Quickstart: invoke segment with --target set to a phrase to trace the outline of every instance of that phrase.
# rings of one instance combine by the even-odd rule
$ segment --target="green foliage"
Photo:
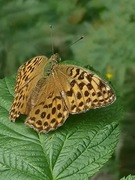
[[[55,179],[72,180],[76,179],[81,180],[87,179],[98,171],[111,156],[118,141],[119,131],[118,122],[121,117],[122,110],[120,107],[120,103],[118,99],[113,105],[108,107],[90,111],[86,113],[77,115],[71,115],[62,127],[58,128],[56,131],[45,134],[40,134],[36,132],[32,129],[24,125],[24,118],[20,118],[14,123],[10,122],[8,117],[9,115],[9,109],[11,105],[13,98],[13,89],[15,81],[14,77],[10,78],[6,78],[0,81],[0,85],[1,89],[0,94],[0,160],[0,175],[1,179],[6,180],[10,179],[13,180],[20,179],[18,180],[27,179],[42,179],[50,180]]]
[[[124,177],[120,180],[135,180],[135,176],[128,175],[130,176]]]
[[[96,161],[99,155],[98,151],[92,156],[91,144],[87,146],[85,157],[90,157],[89,163],[81,159],[77,156],[78,152],[74,152],[75,156],[71,153],[68,157],[74,162],[69,167],[69,174],[78,175],[83,165],[86,172],[81,174],[78,178],[82,178],[84,174],[91,176],[106,162],[113,152],[118,140],[118,133],[116,121],[121,119],[121,104],[119,101],[119,96],[122,96],[123,100],[122,104],[125,105],[125,111],[124,118],[126,120],[123,126],[127,127],[126,134],[127,140],[129,132],[134,132],[135,125],[134,120],[135,98],[134,94],[135,84],[134,78],[135,74],[135,53],[134,49],[135,45],[135,0],[92,0],[88,1],[74,0],[62,1],[46,0],[11,0],[1,0],[0,3],[0,67],[0,78],[14,74],[22,63],[37,55],[45,55],[49,57],[52,53],[51,46],[53,42],[55,51],[59,52],[63,60],[68,58],[77,60],[80,64],[89,65],[93,67],[104,76],[109,77],[108,74],[112,76],[111,80],[117,96],[117,100],[115,104],[109,107],[88,112],[89,113],[69,117],[69,119],[64,125],[55,132],[44,135],[39,135],[23,125],[23,122],[18,120],[15,124],[10,123],[8,119],[8,113],[13,97],[14,78],[6,78],[0,82],[0,121],[1,125],[0,132],[0,144],[2,143],[0,150],[2,159],[1,163],[0,172],[3,176],[14,174],[13,179],[17,178],[19,172],[23,174],[19,177],[25,179],[27,169],[30,177],[33,175],[31,168],[36,168],[39,174],[46,174],[45,167],[48,168],[48,173],[54,176],[53,178],[64,177],[67,168],[59,175],[54,171],[58,162],[53,165],[52,154],[56,159],[58,151],[48,152],[46,156],[46,148],[51,146],[54,147],[57,137],[62,139],[60,145],[61,149],[58,161],[62,156],[61,152],[65,151],[61,143],[67,142],[64,138],[70,137],[69,133],[74,132],[73,128],[82,128],[81,135],[83,130],[88,132],[88,139],[91,141],[92,137],[98,137],[102,143],[103,136],[107,138],[103,141],[108,145],[108,143],[113,144],[106,151],[106,155],[101,153],[100,163]],[[81,146],[85,140],[80,141],[78,130],[75,134],[75,143],[76,149]],[[83,34],[85,36],[84,40],[72,46],[67,46]],[[51,38],[49,26],[51,24],[55,28],[52,30],[53,36],[53,40]],[[75,163],[81,161],[81,165],[75,171]],[[34,147],[38,150],[32,151],[32,155],[29,156],[29,149]],[[131,144],[128,139],[124,146],[129,147]],[[92,157],[94,159],[94,165],[90,165]],[[17,165],[18,157],[26,157],[21,159]],[[98,131],[104,133],[100,135],[95,135]],[[122,166],[127,165],[127,161],[120,165]],[[38,152],[39,146],[44,147]],[[46,142],[50,145],[44,148]],[[72,156],[78,161],[73,161]],[[41,154],[38,161],[38,153]],[[87,136],[84,131],[83,137]],[[70,139],[74,139],[74,134]],[[98,163],[98,168],[94,166]],[[40,165],[41,156],[43,157]],[[27,156],[23,155],[28,152]],[[73,64],[73,60],[69,63]],[[32,145],[28,146],[28,142]],[[23,143],[27,145],[23,147]],[[65,162],[65,158],[61,159]],[[94,171],[91,167],[95,167]],[[116,135],[116,142],[114,142],[115,138]],[[72,146],[73,141],[70,141]],[[102,117],[99,116],[101,112]],[[125,161],[125,154],[123,156]],[[28,168],[26,168],[25,161]],[[90,116],[90,122],[88,121]],[[132,118],[132,124],[130,120]]]
[[[122,89],[126,78],[127,80],[127,70],[133,66],[135,62],[135,53],[134,49],[135,45],[135,38],[134,33],[135,25],[134,21],[135,13],[135,1],[130,0],[130,4],[127,0],[114,1],[109,1],[109,4],[106,0],[102,1],[102,6],[106,6],[106,11],[102,12],[100,19],[100,22],[96,22],[91,24],[89,32],[85,40],[80,44],[81,52],[79,47],[74,45],[73,49],[76,59],[87,62],[97,68],[101,72],[106,73],[108,67],[111,67],[111,71],[115,85]],[[99,1],[89,1],[94,6],[99,5]],[[126,90],[130,86],[125,86]],[[114,6],[112,9],[112,3]]]
[[[66,1],[66,3],[61,1],[58,3],[52,0],[46,1],[41,1],[34,0],[30,1],[26,0],[16,1],[18,0],[11,1],[7,1],[1,0],[1,7],[0,18],[1,22],[0,35],[0,60],[1,58],[0,66],[2,70],[0,76],[3,77],[3,74],[9,74],[15,72],[17,69],[17,67],[29,58],[38,54],[52,54],[51,47],[51,39],[49,26],[50,24],[54,25],[55,31],[54,29],[55,34],[53,38],[54,44],[57,48],[61,43],[61,49],[63,49],[63,36],[66,41],[70,41],[73,36],[70,32],[74,30],[66,27],[69,26],[68,14],[74,9],[76,5],[76,1]],[[68,35],[64,33],[66,29]],[[72,27],[77,30],[76,26]]]

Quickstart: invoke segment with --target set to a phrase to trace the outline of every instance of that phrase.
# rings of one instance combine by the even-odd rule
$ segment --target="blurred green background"
[[[135,116],[135,0],[82,0],[67,0],[63,1],[45,0],[0,0],[0,78],[14,74],[15,74],[19,66],[34,56],[39,55],[45,55],[49,57],[52,55],[52,38],[55,51],[60,53],[62,60],[75,60],[82,64],[91,66],[105,77],[112,82],[113,86],[116,90],[117,96],[121,96],[124,112],[123,120],[120,124],[120,128],[121,134],[118,146],[114,155],[107,166],[102,171],[109,172],[110,178],[115,178],[115,174],[122,176],[130,174],[135,174]],[[72,46],[69,45],[83,35],[86,37],[81,41]],[[92,179],[99,179],[103,176],[97,175]],[[50,24],[52,27],[53,39],[51,36]]]

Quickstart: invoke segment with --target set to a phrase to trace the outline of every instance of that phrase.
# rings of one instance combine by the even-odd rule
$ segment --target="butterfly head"
[[[61,59],[58,53],[56,53],[52,55],[50,59],[51,59],[52,62],[54,62],[54,64],[60,62],[61,60]]]
[[[48,76],[48,74],[49,76],[52,71],[54,67],[61,59],[58,53],[54,53],[56,54],[53,54],[47,62],[44,68],[44,77]]]

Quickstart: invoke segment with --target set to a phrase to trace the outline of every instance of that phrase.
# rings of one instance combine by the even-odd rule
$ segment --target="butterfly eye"
[[[57,62],[60,62],[61,60],[61,58],[57,52],[56,54]]]
[[[58,61],[59,61],[60,63],[61,59],[60,57]]]

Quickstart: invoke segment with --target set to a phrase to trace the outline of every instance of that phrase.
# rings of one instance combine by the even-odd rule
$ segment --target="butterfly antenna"
[[[52,52],[54,55],[54,47],[53,34],[53,29],[51,28],[53,28],[51,24],[50,27],[50,32],[51,40]]]
[[[70,44],[70,47],[78,42],[84,38],[84,36],[81,36],[81,37],[77,39],[77,40]]]

